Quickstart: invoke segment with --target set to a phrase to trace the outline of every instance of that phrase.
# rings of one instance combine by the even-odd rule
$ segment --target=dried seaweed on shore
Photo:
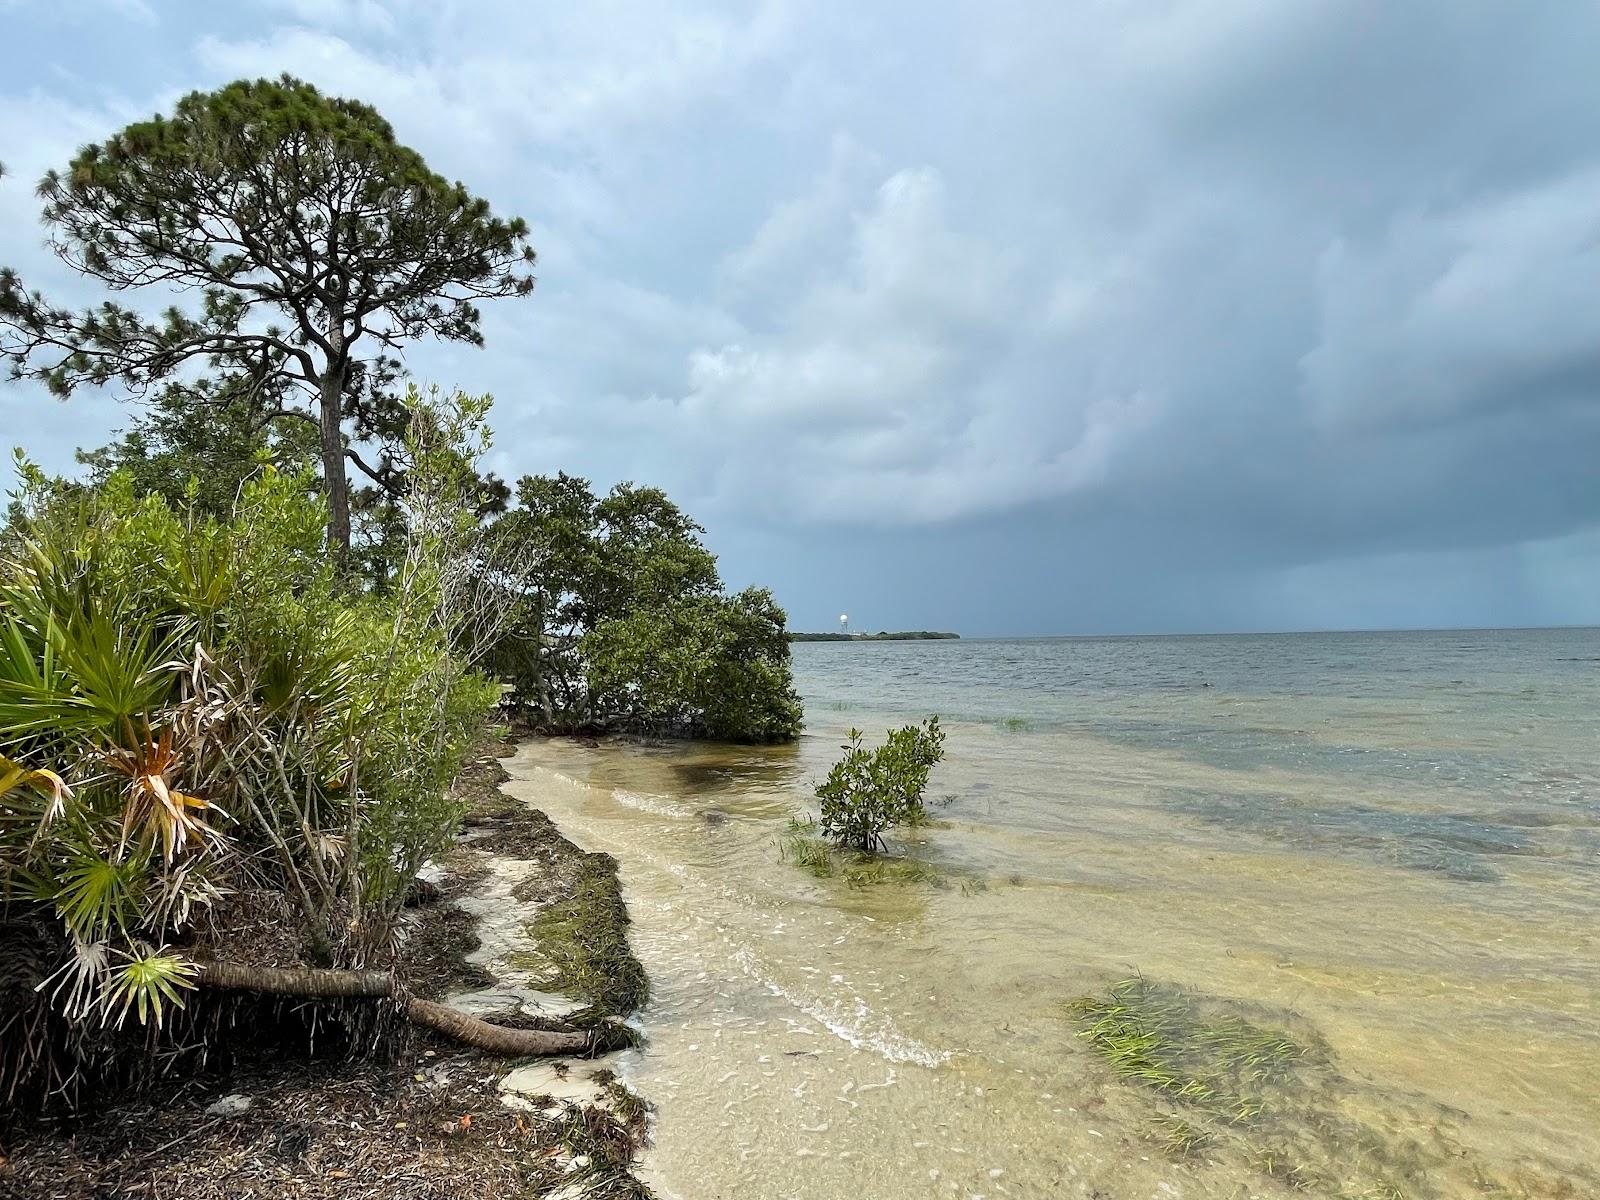
[[[7,1200],[82,1200],[114,1197],[219,1200],[269,1196],[276,1200],[498,1200],[545,1195],[581,1172],[587,1172],[585,1196],[637,1198],[649,1194],[625,1173],[644,1135],[641,1123],[592,1107],[573,1108],[549,1121],[504,1106],[497,1086],[501,1068],[493,1060],[426,1049],[393,1067],[368,1062],[265,1064],[222,1080],[184,1081],[163,1086],[145,1100],[19,1136],[0,1170],[0,1196]],[[600,1157],[609,1172],[594,1171]]]
[[[627,1016],[642,1007],[648,998],[649,984],[645,971],[633,953],[628,938],[629,917],[618,880],[616,859],[601,853],[581,853],[572,870],[573,879],[566,894],[544,906],[529,927],[549,968],[542,981],[545,986],[588,1002],[596,1012],[611,1016]],[[521,887],[513,894],[524,897]]]

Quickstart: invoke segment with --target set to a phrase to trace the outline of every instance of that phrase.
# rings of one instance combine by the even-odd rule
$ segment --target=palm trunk
[[[590,1035],[585,1033],[519,1029],[492,1024],[445,1005],[412,997],[406,1005],[406,1017],[412,1022],[483,1051],[509,1057],[576,1055],[588,1052],[592,1044]]]
[[[199,984],[213,988],[250,991],[309,998],[390,998],[396,1001],[409,1021],[486,1052],[513,1057],[584,1054],[594,1043],[589,1033],[520,1029],[496,1025],[447,1006],[398,993],[393,976],[380,971],[261,967],[227,962],[210,961],[197,963]]]

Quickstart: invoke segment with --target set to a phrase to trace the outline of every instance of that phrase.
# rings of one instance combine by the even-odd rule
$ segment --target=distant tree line
[[[860,633],[854,634],[834,632],[818,633],[790,632],[787,639],[792,642],[890,641],[939,640],[959,640],[960,635],[952,632],[918,631],[893,632],[881,631],[873,634]]]

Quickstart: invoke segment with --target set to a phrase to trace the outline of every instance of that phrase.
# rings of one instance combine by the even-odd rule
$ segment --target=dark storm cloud
[[[854,606],[869,624],[955,625],[984,632],[1595,620],[1600,490],[1600,73],[1591,69],[1600,16],[1594,5],[1172,2],[950,7],[783,4],[721,7],[324,4],[284,0],[231,9],[123,4],[16,7],[1,106],[15,178],[0,186],[5,258],[62,287],[41,256],[26,182],[85,140],[194,86],[287,70],[376,103],[435,164],[533,220],[544,265],[534,301],[490,310],[486,353],[421,347],[411,357],[418,374],[496,392],[501,471],[566,469],[663,483],[705,518],[734,578],[773,581],[803,626]],[[116,415],[104,399],[53,409],[14,389],[3,410],[28,445],[54,463]]]

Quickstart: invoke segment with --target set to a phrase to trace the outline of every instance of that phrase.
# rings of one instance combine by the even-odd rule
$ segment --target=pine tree
[[[385,415],[359,407],[372,379],[394,369],[389,353],[424,335],[482,345],[480,299],[528,294],[534,257],[525,221],[494,217],[487,202],[431,171],[418,153],[398,143],[390,124],[365,103],[324,96],[310,85],[285,75],[277,81],[242,81],[181,99],[173,115],[130,125],[104,143],[84,147],[64,172],[50,172],[39,186],[52,249],[63,261],[114,291],[167,297],[173,291],[199,295],[189,310],[173,305],[154,315],[112,301],[78,312],[53,306],[9,270],[0,270],[0,356],[10,359],[14,377],[39,379],[61,398],[84,386],[120,382],[139,398],[207,367],[237,379],[253,380],[280,405],[269,413],[315,423],[329,513],[328,541],[341,554],[350,548],[349,461],[383,487],[384,463],[366,464],[358,448],[364,426]]]

